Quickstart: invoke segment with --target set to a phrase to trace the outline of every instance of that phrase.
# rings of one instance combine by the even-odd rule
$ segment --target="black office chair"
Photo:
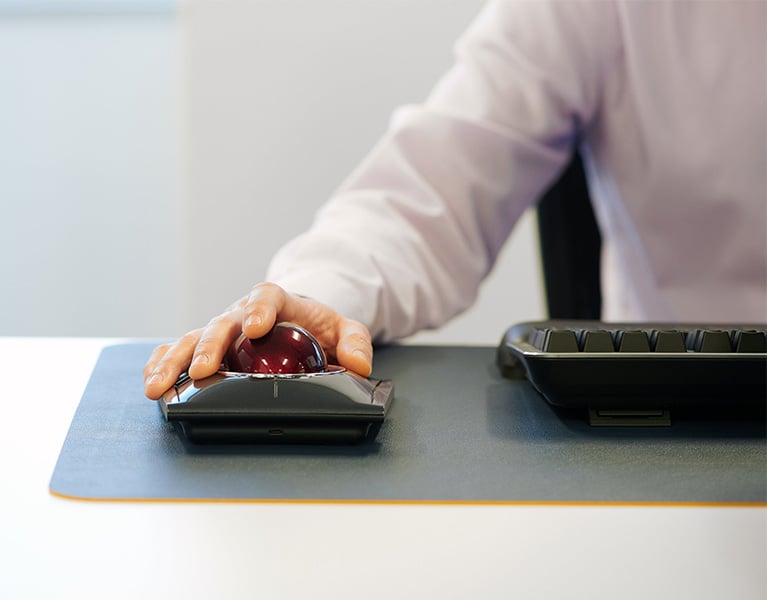
[[[601,236],[594,215],[581,158],[576,152],[573,159],[559,178],[542,196],[537,206],[537,218],[549,319],[599,319],[601,314],[600,262]]]

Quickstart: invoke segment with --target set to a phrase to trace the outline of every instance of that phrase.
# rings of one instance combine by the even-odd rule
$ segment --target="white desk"
[[[645,599],[672,598],[762,600],[767,597],[767,508],[328,505],[76,502],[57,498],[48,494],[48,483],[73,414],[101,347],[115,340],[19,338],[0,338],[0,368],[4,382],[0,464],[3,475],[0,518],[0,598],[185,598],[343,599],[412,598],[458,599],[533,598]],[[36,356],[44,348],[46,360]]]

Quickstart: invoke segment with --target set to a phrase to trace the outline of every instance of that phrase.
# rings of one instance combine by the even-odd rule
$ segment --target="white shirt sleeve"
[[[267,276],[292,291],[311,296],[366,324],[378,339],[389,340],[440,324],[470,305],[516,220],[539,196],[567,162],[574,144],[581,143],[594,210],[602,233],[602,287],[604,320],[764,322],[767,316],[767,2],[666,2],[547,0],[490,3],[458,44],[456,62],[423,105],[398,110],[385,137],[319,214],[310,231],[287,245],[276,257]]]
[[[318,214],[310,230],[285,246],[272,261],[267,277],[291,291],[318,299],[347,316],[364,322],[377,340],[401,338],[423,328],[436,327],[473,303],[479,286],[519,216],[531,205],[567,162],[577,138],[599,108],[603,75],[617,52],[615,18],[611,5],[589,2],[498,2],[488,5],[457,45],[457,61],[423,105],[405,107],[396,112],[383,139]]]

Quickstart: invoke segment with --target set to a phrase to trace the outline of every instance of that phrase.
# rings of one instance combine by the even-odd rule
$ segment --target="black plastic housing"
[[[374,440],[393,399],[393,383],[389,380],[365,379],[339,368],[325,372],[299,375],[256,375],[221,371],[205,379],[194,381],[184,374],[159,402],[167,422],[177,423],[183,434],[193,443],[359,443]]]
[[[604,410],[680,409],[713,408],[727,410],[746,408],[763,411],[767,402],[767,352],[705,352],[688,349],[677,352],[624,352],[546,351],[530,342],[543,338],[535,333],[544,330],[569,330],[628,331],[673,330],[691,332],[706,329],[717,329],[728,332],[757,330],[765,332],[765,325],[719,324],[695,324],[607,323],[595,321],[543,321],[516,324],[506,331],[498,347],[497,362],[502,374],[511,378],[526,377],[551,405]]]

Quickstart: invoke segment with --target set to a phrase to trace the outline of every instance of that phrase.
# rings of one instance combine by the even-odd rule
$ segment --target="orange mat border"
[[[94,498],[66,495],[49,489],[50,496],[71,501],[102,503],[127,503],[150,504],[178,503],[209,504],[235,504],[328,505],[369,505],[392,506],[507,506],[578,507],[664,507],[681,508],[690,507],[711,508],[767,508],[767,502],[699,502],[607,501],[531,501],[437,500],[417,500],[323,499],[271,499],[211,498]]]

